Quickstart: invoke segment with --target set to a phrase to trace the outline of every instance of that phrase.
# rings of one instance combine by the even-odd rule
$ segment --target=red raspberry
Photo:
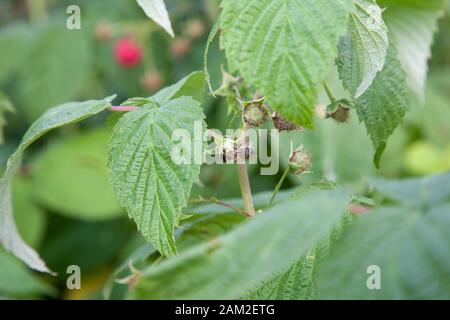
[[[114,51],[115,58],[119,65],[126,68],[130,68],[134,67],[140,63],[142,59],[142,51],[138,44],[133,40],[129,38],[123,38],[118,40],[115,44]]]

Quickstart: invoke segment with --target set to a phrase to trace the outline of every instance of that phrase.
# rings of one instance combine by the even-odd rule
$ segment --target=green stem
[[[275,188],[270,201],[269,206],[271,206],[275,198],[282,186],[290,171],[290,168],[288,167],[283,174]]]
[[[332,104],[336,102],[336,99],[332,93],[330,89],[326,83],[325,81],[323,84],[326,92],[330,101]]]
[[[240,186],[245,210],[248,216],[251,217],[255,216],[255,210],[252,195],[250,183],[247,168],[247,163],[239,164],[238,162],[237,166]],[[241,138],[242,139],[246,140],[247,138],[246,133],[249,126],[245,125],[243,131]],[[244,142],[245,145],[245,140]]]

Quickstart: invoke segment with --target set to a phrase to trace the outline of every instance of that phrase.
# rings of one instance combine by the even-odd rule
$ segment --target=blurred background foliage
[[[117,101],[137,96],[148,96],[193,71],[203,69],[203,53],[209,31],[219,11],[218,0],[166,0],[176,35],[173,40],[146,17],[135,1],[103,0],[0,0],[0,125],[5,131],[0,137],[0,172],[30,123],[50,107],[66,101],[100,98],[117,92]],[[127,287],[113,282],[112,276],[129,276],[128,262],[131,258],[136,267],[160,259],[150,246],[144,242],[113,196],[109,186],[106,165],[106,147],[110,129],[103,114],[80,124],[61,129],[49,135],[33,146],[27,154],[21,173],[14,181],[14,211],[19,230],[26,241],[39,251],[52,270],[59,272],[57,277],[43,276],[32,272],[15,258],[0,249],[0,298],[102,298],[102,293],[115,298],[123,297]],[[390,141],[382,161],[381,170],[376,170],[372,163],[373,150],[366,133],[354,114],[347,124],[339,124],[317,117],[316,130],[282,135],[282,167],[286,167],[292,139],[296,145],[302,143],[313,156],[311,173],[300,177],[291,177],[284,187],[312,184],[325,178],[342,183],[350,183],[361,190],[365,177],[376,175],[394,178],[432,174],[450,170],[450,8],[447,8],[434,44],[425,104],[421,104],[417,97],[411,95],[411,111]],[[194,187],[193,196],[214,196],[225,199],[240,197],[235,167],[231,165],[203,167],[200,182]],[[180,229],[178,240],[180,251],[189,246],[222,233],[245,219],[235,215],[222,215],[203,220],[199,208],[200,219],[188,220],[192,227]],[[224,130],[231,120],[225,101],[211,99],[206,93],[203,104],[209,127]],[[115,44],[122,38],[133,38],[142,52],[142,60],[132,68],[126,68],[117,61],[114,55]],[[209,69],[214,87],[219,87],[224,56],[215,40],[210,50]],[[280,176],[259,176],[259,166],[251,166],[252,189],[255,193],[272,190]],[[82,290],[69,291],[65,289],[67,265],[78,264],[82,271]],[[75,3],[81,7],[82,30],[66,29],[67,7]],[[337,95],[345,95],[332,71],[329,82]],[[316,112],[320,115],[328,101],[323,93]],[[203,210],[213,214],[217,207],[206,206]]]

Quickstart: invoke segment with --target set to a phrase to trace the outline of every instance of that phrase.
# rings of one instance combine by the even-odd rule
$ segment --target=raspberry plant
[[[108,152],[108,164],[112,191],[150,245],[128,259],[115,275],[132,288],[130,295],[136,298],[236,298],[253,299],[370,298],[450,298],[450,236],[450,174],[405,181],[372,180],[369,184],[378,199],[389,199],[388,203],[367,199],[336,183],[329,181],[277,194],[288,173],[306,175],[313,157],[299,145],[291,151],[290,164],[272,195],[261,197],[252,194],[246,164],[236,164],[243,198],[230,204],[216,198],[191,200],[191,187],[198,181],[201,164],[175,164],[170,156],[176,145],[170,136],[177,129],[184,129],[192,135],[192,145],[198,144],[205,150],[207,140],[195,136],[195,123],[201,122],[201,131],[206,129],[205,115],[201,107],[203,89],[207,83],[213,96],[227,99],[230,112],[240,115],[242,132],[271,122],[281,132],[313,130],[318,95],[324,88],[330,100],[324,121],[338,121],[344,125],[353,112],[365,126],[374,148],[374,165],[378,167],[389,138],[401,123],[408,109],[409,90],[418,97],[423,97],[430,47],[445,0],[248,0],[222,0],[220,14],[205,46],[205,72],[196,72],[150,97],[129,99],[113,106],[114,97],[82,102],[71,102],[49,109],[28,130],[18,148],[8,160],[7,168],[0,182],[0,238],[4,248],[23,260],[29,267],[42,272],[52,273],[36,252],[22,240],[14,224],[11,183],[20,166],[23,153],[35,141],[53,129],[76,122],[105,111],[111,112],[109,122],[114,124]],[[226,232],[178,253],[176,241],[182,234],[220,220],[224,213],[231,212],[240,217]],[[217,34],[225,55],[227,67],[221,88],[212,90],[208,73],[208,49]],[[146,14],[174,36],[163,0],[137,0]],[[132,67],[141,61],[140,49],[129,39],[123,39],[115,45],[117,61],[125,67]],[[383,271],[383,289],[371,291],[366,286],[366,267],[377,264]],[[334,65],[347,96],[337,99],[325,82]],[[239,147],[247,143],[242,135],[231,146],[233,156]],[[0,116],[11,109],[0,97]],[[97,36],[104,40],[109,37],[108,30],[97,30]],[[357,217],[355,206],[373,212]],[[158,255],[157,262],[149,267],[146,258]],[[205,157],[192,149],[192,157]],[[245,158],[250,157],[251,149],[244,149]],[[139,270],[133,266],[137,263],[143,267]]]

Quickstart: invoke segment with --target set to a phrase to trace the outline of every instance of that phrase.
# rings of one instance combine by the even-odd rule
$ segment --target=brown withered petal
[[[275,127],[277,129],[280,131],[303,131],[303,129],[299,126],[283,118],[279,113],[275,112],[272,116],[272,120]]]

